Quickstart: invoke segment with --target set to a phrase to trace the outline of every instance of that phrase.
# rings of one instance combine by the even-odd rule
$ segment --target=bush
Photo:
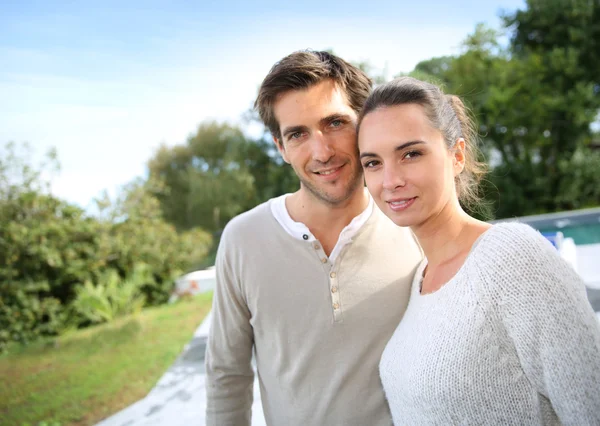
[[[76,285],[94,278],[94,272],[107,266],[109,253],[101,243],[102,229],[97,220],[85,216],[83,210],[49,195],[28,191],[16,195],[8,200],[0,200],[0,254],[0,282],[10,281],[21,283],[35,282],[47,284],[38,288],[36,294],[41,297],[54,297],[64,305],[73,299]]]
[[[43,335],[58,335],[64,330],[66,322],[66,313],[58,299],[51,297],[42,298],[38,297],[39,292],[48,289],[47,283],[29,283],[5,282],[0,285],[0,353],[5,350],[9,342],[28,343]]]
[[[14,146],[8,144],[6,156],[0,148],[0,353],[9,341],[28,342],[42,335],[57,335],[74,322],[79,325],[108,320],[122,314],[123,310],[139,309],[143,303],[156,305],[167,301],[176,277],[206,256],[212,240],[209,234],[199,229],[192,230],[182,234],[163,220],[158,203],[149,193],[145,184],[135,182],[123,189],[120,199],[113,203],[104,203],[97,216],[91,216],[81,209],[51,195],[39,178],[41,174],[16,157]]]
[[[120,316],[139,312],[144,305],[145,298],[141,291],[142,286],[152,281],[152,275],[147,265],[137,264],[130,276],[125,279],[121,279],[116,271],[110,269],[104,273],[98,283],[94,285],[91,281],[87,281],[84,285],[77,288],[77,295],[72,305],[73,309],[79,316],[81,322],[96,323],[109,322]]]
[[[101,202],[103,222],[105,226],[102,245],[107,247],[110,257],[106,266],[117,270],[122,278],[128,276],[138,263],[149,265],[152,277],[141,287],[148,305],[158,305],[167,301],[173,288],[174,280],[193,265],[197,264],[205,258],[212,244],[212,237],[202,229],[195,228],[185,232],[178,232],[173,225],[166,223],[163,219],[158,200],[150,194],[147,184],[143,182],[134,182],[125,188],[120,199],[112,202],[107,199]]]

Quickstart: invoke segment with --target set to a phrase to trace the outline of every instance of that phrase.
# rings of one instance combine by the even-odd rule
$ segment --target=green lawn
[[[136,316],[125,317],[113,323],[77,331],[52,341],[41,342],[22,348],[14,348],[7,354],[0,357],[0,424],[7,426],[37,425],[42,421],[64,425],[92,425],[144,397],[178,356],[210,309],[212,294],[206,294],[174,304],[144,310]]]

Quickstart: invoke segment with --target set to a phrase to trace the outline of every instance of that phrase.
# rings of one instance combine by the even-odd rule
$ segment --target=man
[[[420,249],[407,229],[397,227],[376,208],[364,186],[356,142],[356,118],[371,88],[371,81],[363,72],[339,58],[326,52],[301,51],[291,54],[274,65],[262,84],[255,104],[284,160],[293,167],[300,180],[300,189],[296,192],[273,199],[233,219],[224,229],[216,261],[217,281],[206,358],[207,382],[207,425],[250,425],[254,373],[251,364],[253,349],[267,424],[280,426],[333,425],[392,425],[378,373],[378,362],[385,346],[400,321],[408,302],[410,282],[421,256]]]

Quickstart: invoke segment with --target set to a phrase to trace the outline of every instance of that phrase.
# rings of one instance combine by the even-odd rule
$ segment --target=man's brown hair
[[[281,139],[280,128],[274,113],[274,105],[279,95],[289,91],[306,89],[327,79],[333,80],[346,95],[350,106],[358,115],[372,88],[372,81],[363,71],[340,58],[326,51],[317,51],[305,50],[295,52],[283,58],[273,66],[261,84],[255,104],[261,119],[275,138]]]

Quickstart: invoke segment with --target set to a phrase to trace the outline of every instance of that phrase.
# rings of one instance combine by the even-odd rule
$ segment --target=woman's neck
[[[447,262],[469,251],[475,241],[490,225],[473,218],[463,211],[457,201],[455,204],[450,203],[443,208],[438,214],[429,218],[423,223],[415,227],[411,227],[417,238],[422,248],[430,266],[436,266]]]

